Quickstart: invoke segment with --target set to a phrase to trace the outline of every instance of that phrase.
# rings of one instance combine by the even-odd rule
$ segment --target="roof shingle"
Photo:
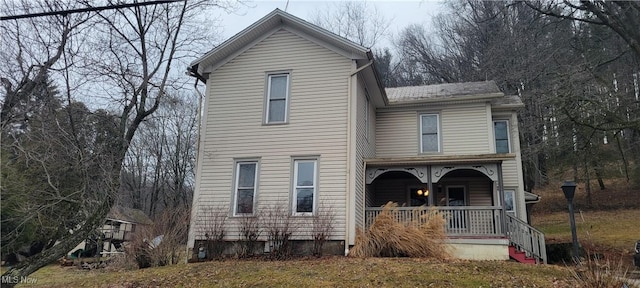
[[[493,81],[486,81],[482,82],[449,83],[432,85],[385,88],[389,102],[394,104],[426,100],[434,101],[443,100],[467,99],[474,96],[481,97],[485,97],[493,95],[499,97],[504,95]]]

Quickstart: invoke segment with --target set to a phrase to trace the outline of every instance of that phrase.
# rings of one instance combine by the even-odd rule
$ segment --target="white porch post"
[[[506,233],[506,223],[505,202],[505,198],[503,180],[502,163],[501,161],[497,163],[498,188],[498,192],[500,200],[500,221],[501,233],[504,234]]]
[[[434,206],[435,204],[435,191],[433,191],[433,184],[431,174],[431,165],[430,165],[428,166],[427,167],[427,173],[428,177],[427,182],[427,188],[429,192],[428,199],[428,205],[430,206]]]

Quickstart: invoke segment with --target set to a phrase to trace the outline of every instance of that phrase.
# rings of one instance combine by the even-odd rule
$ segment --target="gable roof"
[[[521,99],[518,95],[505,95],[504,97],[493,99],[491,102],[492,107],[498,108],[501,109],[508,109],[521,108],[525,106]]]
[[[111,220],[115,220],[124,222],[128,222],[149,225],[153,223],[149,217],[142,211],[138,209],[129,208],[119,205],[114,205],[108,213],[106,218]]]
[[[449,83],[432,85],[414,86],[387,88],[386,92],[390,105],[418,103],[427,103],[472,100],[479,100],[499,98],[504,96],[494,81],[486,81],[482,82],[473,82]]]
[[[283,11],[279,9],[275,10],[222,43],[191,63],[188,68],[189,72],[196,75],[202,80],[202,75],[205,74],[229,61],[239,54],[252,46],[256,43],[272,34],[281,28],[285,28],[296,32],[296,34],[330,49],[351,59],[364,60],[374,59],[370,49],[366,48],[351,41]]]

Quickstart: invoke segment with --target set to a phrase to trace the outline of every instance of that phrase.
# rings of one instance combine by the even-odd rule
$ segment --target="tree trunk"
[[[592,204],[591,190],[590,183],[589,167],[587,159],[589,153],[585,153],[584,156],[584,161],[585,183],[585,187],[587,204],[590,205]]]
[[[56,245],[50,248],[30,257],[25,261],[20,263],[4,273],[2,276],[3,279],[21,279],[31,274],[41,268],[58,260],[69,251],[81,242],[89,238],[90,234],[103,225],[104,220],[113,203],[113,198],[109,196],[109,199],[101,204],[94,213],[80,229],[64,238]],[[9,281],[10,283],[2,283],[2,287],[14,287],[17,283],[12,283],[14,281]]]

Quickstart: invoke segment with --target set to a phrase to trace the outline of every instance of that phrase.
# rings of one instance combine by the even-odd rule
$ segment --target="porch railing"
[[[525,222],[510,215],[506,215],[506,228],[508,237],[511,245],[515,246],[518,249],[526,253],[527,256],[535,258],[537,263],[547,264],[547,258],[544,234],[540,231],[531,226]]]
[[[501,227],[500,217],[502,208],[497,206],[442,206],[440,207],[434,207],[440,214],[444,216],[446,225],[445,226],[446,233],[451,236],[504,236]],[[420,216],[427,214],[430,207],[394,207],[393,212],[397,221],[402,223],[412,221],[425,221],[425,217]],[[365,210],[365,223],[366,227],[370,227],[375,219],[382,211],[383,207],[367,207]]]

